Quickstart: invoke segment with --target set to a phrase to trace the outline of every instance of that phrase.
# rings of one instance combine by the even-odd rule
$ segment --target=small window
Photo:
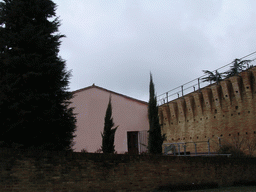
[[[235,109],[238,109],[238,106],[235,106]]]

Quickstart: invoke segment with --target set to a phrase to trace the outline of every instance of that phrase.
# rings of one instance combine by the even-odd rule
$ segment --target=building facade
[[[140,153],[147,150],[147,131],[149,130],[149,126],[147,114],[147,109],[148,105],[147,102],[142,101],[117,93],[94,85],[73,92],[74,96],[71,101],[70,107],[74,107],[74,113],[76,114],[77,124],[77,129],[75,133],[74,144],[73,148],[75,152],[79,152],[84,149],[89,152],[95,152],[102,147],[102,138],[101,133],[103,133],[104,125],[104,120],[110,96],[111,98],[113,123],[118,127],[115,134],[115,151],[118,153],[123,153],[127,152],[132,153]]]

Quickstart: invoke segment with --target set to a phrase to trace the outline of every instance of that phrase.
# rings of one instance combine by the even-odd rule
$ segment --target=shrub
[[[244,152],[240,149],[228,144],[224,145],[223,145],[218,149],[217,153],[218,151],[218,154],[231,154],[233,158],[234,157],[242,157],[246,156]]]

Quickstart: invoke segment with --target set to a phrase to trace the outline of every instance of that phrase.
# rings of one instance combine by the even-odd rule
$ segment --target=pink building
[[[104,125],[104,119],[110,96],[111,96],[112,110],[112,115],[115,126],[119,126],[116,131],[115,136],[115,150],[119,153],[123,153],[127,152],[132,153],[140,153],[146,150],[149,125],[147,115],[147,109],[148,105],[147,102],[142,101],[96,86],[94,85],[73,92],[75,97],[71,99],[70,107],[74,107],[74,113],[76,114],[77,122],[77,129],[74,140],[75,145],[73,147],[74,151],[79,152],[83,149],[85,149],[89,152],[94,152],[102,147],[102,138],[101,133],[103,133]]]

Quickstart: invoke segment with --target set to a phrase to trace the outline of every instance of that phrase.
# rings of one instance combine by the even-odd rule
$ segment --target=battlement
[[[164,143],[183,142],[189,142],[206,141],[208,138],[218,143],[218,138],[224,138],[228,141],[235,136],[242,135],[247,137],[256,134],[256,120],[255,116],[256,112],[256,67],[254,67],[242,72],[237,76],[233,76],[224,80],[219,82],[219,84],[212,84],[201,89],[193,92],[159,106],[159,111],[160,123],[162,124],[163,131],[167,136],[167,141]]]

